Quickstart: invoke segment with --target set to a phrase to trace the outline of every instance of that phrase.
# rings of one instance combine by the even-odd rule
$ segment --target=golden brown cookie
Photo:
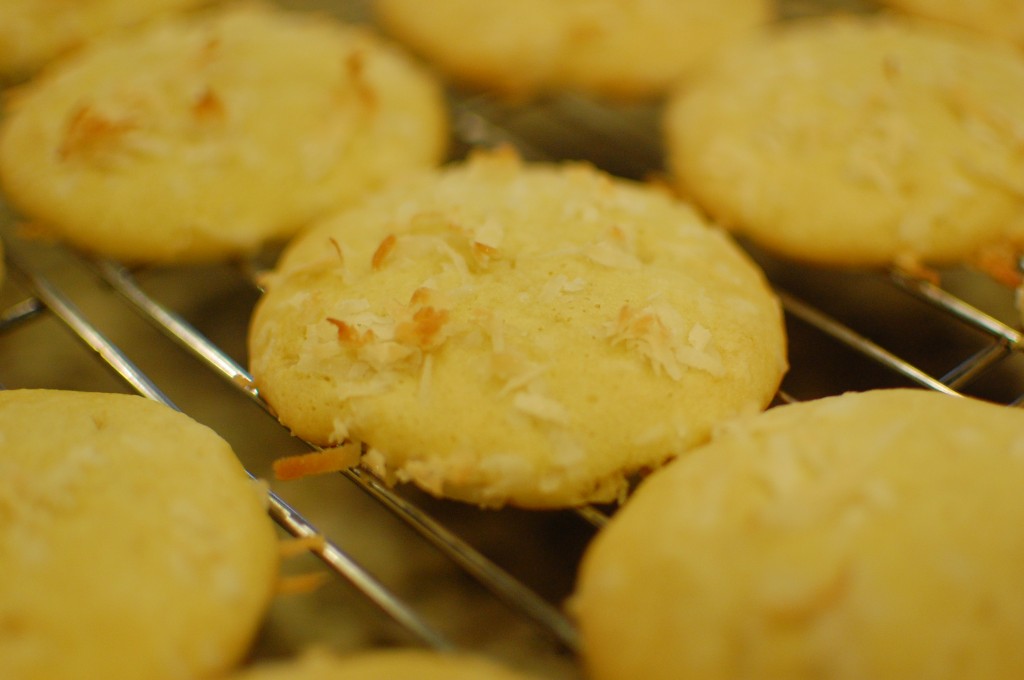
[[[64,0],[4,0],[0,6],[0,76],[16,77],[34,71],[50,60],[105,34],[136,27],[143,22],[200,4],[209,0],[79,0],[71,2]]]
[[[760,410],[771,400],[787,364],[779,304],[757,268],[727,236],[659,189],[615,179],[586,165],[527,165],[510,153],[495,153],[398,183],[301,235],[289,247],[267,285],[250,326],[251,370],[262,395],[297,436],[329,447],[350,439],[369,446],[362,462],[389,480],[411,481],[433,493],[490,506],[552,507],[613,500],[624,494],[629,474],[654,466],[704,440],[716,424],[739,413]]]
[[[770,4],[764,0],[660,0],[624,3],[618,0],[527,0],[513,3],[496,0],[442,0],[426,3],[413,0],[377,0],[374,4],[379,20],[385,28],[461,82],[511,95],[520,96],[567,89],[607,96],[632,98],[659,95],[714,50],[770,19]]]
[[[1019,46],[1024,46],[1024,5],[1018,0],[971,0],[967,2],[960,0],[884,0],[884,4],[904,12],[920,17],[952,24],[977,31],[985,35],[1004,39]]]
[[[1024,411],[918,389],[857,393],[775,408],[729,427],[713,441],[651,475],[587,549],[571,606],[579,622],[588,677],[600,680],[633,678],[718,680],[748,678],[902,680],[908,678],[1010,678],[1024,675],[1024,595],[1018,579],[1024,560]]]
[[[295,660],[258,665],[232,676],[230,680],[394,680],[405,678],[412,680],[529,680],[529,676],[512,670],[486,658],[463,653],[443,653],[414,649],[397,649],[366,652],[347,657],[340,657],[324,651],[310,651]]]
[[[709,66],[690,87],[676,91],[665,118],[669,164],[679,189],[729,228],[784,256],[833,265],[885,265],[902,259],[940,263],[970,261],[981,250],[1007,240],[1008,225],[1024,211],[1024,168],[1019,121],[1024,119],[1024,54],[987,43],[970,34],[880,17],[832,17],[802,21],[764,34],[733,49]]]
[[[245,4],[163,23],[93,45],[50,69],[15,94],[0,133],[0,181],[11,202],[27,217],[83,250],[130,262],[172,262],[244,255],[269,240],[283,239],[329,209],[349,202],[396,175],[438,163],[446,146],[446,111],[435,81],[403,55],[368,32],[333,21],[325,15],[291,13],[259,5]]]
[[[276,585],[278,562],[277,536],[265,509],[266,492],[247,476],[227,443],[212,431],[168,407],[134,396],[41,390],[0,391],[0,591],[0,676],[7,680],[54,678],[115,680],[208,678],[232,668],[248,651]]]

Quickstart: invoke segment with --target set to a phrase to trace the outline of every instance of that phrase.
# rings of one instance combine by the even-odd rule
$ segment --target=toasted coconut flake
[[[340,244],[337,240],[330,236],[329,241],[335,251],[340,262],[344,268],[345,262],[344,252]]]
[[[983,249],[973,258],[972,265],[1006,287],[1011,288],[1018,288],[1024,281],[1019,264],[1020,254],[1018,248],[1008,245]]]
[[[330,578],[329,573],[322,571],[304,574],[288,576],[284,576],[279,579],[276,590],[277,594],[282,595],[288,595],[305,594],[313,592],[320,588]]]
[[[273,469],[275,478],[282,481],[288,481],[309,476],[337,472],[353,467],[359,463],[361,452],[361,446],[350,442],[336,447],[320,451],[283,457],[273,462]]]
[[[279,544],[279,553],[281,557],[286,559],[292,557],[311,551],[321,550],[325,546],[326,540],[323,535],[317,534],[315,535],[298,537],[282,540]]]
[[[481,266],[485,266],[498,256],[498,249],[494,247],[475,241],[471,245],[471,250],[475,262]]]
[[[433,295],[433,290],[430,288],[425,286],[421,286],[414,291],[410,298],[410,305],[419,306],[424,306],[429,302]]]
[[[366,53],[362,50],[355,50],[346,57],[344,67],[348,78],[360,102],[368,108],[374,108],[378,102],[377,94],[365,76]]]
[[[410,321],[399,323],[395,329],[395,338],[397,342],[407,345],[414,346],[426,351],[435,348],[444,342],[445,338],[441,331],[448,321],[450,315],[447,310],[438,310],[431,306],[425,306],[416,310]]]
[[[708,330],[697,324],[684,331],[685,323],[676,310],[667,305],[656,303],[638,310],[628,305],[621,307],[617,320],[609,327],[609,338],[614,345],[622,345],[648,359],[655,371],[677,381],[681,380],[687,368],[697,369],[718,376],[725,374],[725,368],[712,345],[713,338]]]
[[[340,342],[345,345],[355,348],[359,348],[376,341],[376,336],[372,329],[368,329],[361,333],[352,325],[339,319],[328,317],[326,320],[337,328],[337,335]]]
[[[371,263],[373,271],[379,271],[383,266],[385,260],[393,250],[397,242],[397,238],[394,234],[390,234],[382,240],[372,257]]]
[[[129,119],[112,117],[99,112],[92,106],[85,104],[76,109],[68,122],[62,142],[58,150],[58,155],[62,160],[81,155],[87,155],[116,146],[128,132],[137,129],[137,124]]]
[[[197,120],[203,123],[215,123],[224,121],[226,116],[226,111],[222,99],[217,95],[215,91],[208,87],[199,96],[194,103],[192,109],[192,113]]]

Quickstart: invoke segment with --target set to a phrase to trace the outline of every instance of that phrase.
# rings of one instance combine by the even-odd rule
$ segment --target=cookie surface
[[[514,671],[486,658],[464,654],[447,654],[415,649],[397,649],[393,650],[366,652],[348,657],[341,657],[320,651],[307,652],[294,661],[271,663],[252,668],[230,677],[234,680],[393,680],[399,678],[423,680],[528,680],[528,676]]]
[[[983,43],[972,35],[881,18],[843,17],[803,21],[765,34],[715,61],[690,88],[676,91],[664,119],[670,169],[680,190],[729,228],[784,256],[835,265],[882,265],[905,259],[938,263],[961,262],[1006,239],[1006,226],[1024,210],[1024,160],[1017,121],[1024,119],[1024,57],[1015,51]]]
[[[619,678],[786,678],[792,680],[819,678],[975,678],[1019,677],[1024,670],[1024,598],[1017,578],[1024,560],[1024,496],[1024,413],[1016,409],[923,391],[893,390],[852,394],[777,408],[729,427],[713,441],[651,475],[590,546],[583,560],[572,607],[579,622],[587,668],[596,680]]]
[[[276,534],[264,508],[265,494],[249,479],[226,443],[212,431],[177,412],[139,397],[41,390],[0,391],[0,571],[0,677],[11,680],[27,678],[204,678],[229,670],[249,649],[277,581],[278,550]]]
[[[413,482],[433,493],[487,505],[560,506],[617,498],[625,489],[628,474],[656,464],[704,439],[717,421],[768,404],[786,367],[785,341],[778,304],[759,271],[723,233],[704,224],[692,210],[653,188],[619,181],[583,165],[527,165],[510,153],[493,153],[399,184],[303,234],[289,246],[254,313],[249,338],[251,369],[261,393],[297,436],[327,446],[350,439],[370,446],[362,462],[386,478]]]
[[[254,5],[233,5],[225,9],[168,22],[90,47],[51,69],[16,93],[0,134],[0,180],[11,202],[27,217],[84,250],[130,262],[169,262],[243,255],[268,240],[285,238],[328,209],[344,204],[395,175],[439,162],[446,144],[446,114],[436,82],[403,55],[365,31],[335,22],[325,16],[291,13]]]
[[[5,0],[0,5],[0,68],[0,76],[16,77],[36,70],[48,61],[93,39],[106,33],[130,28],[146,20],[197,5],[208,0],[87,0],[69,3],[62,0]]]
[[[1024,5],[1018,0],[973,0],[969,3],[958,0],[885,0],[884,4],[920,17],[950,23],[977,31],[983,34],[1005,39],[1020,46],[1024,46]]]
[[[519,96],[550,90],[568,89],[616,97],[640,97],[660,94],[720,44],[732,40],[770,19],[769,3],[762,0],[722,0],[712,3],[689,0],[658,0],[639,3],[625,3],[614,0],[529,0],[513,3],[490,0],[443,0],[426,4],[412,0],[376,0],[374,7],[383,27],[462,82]]]

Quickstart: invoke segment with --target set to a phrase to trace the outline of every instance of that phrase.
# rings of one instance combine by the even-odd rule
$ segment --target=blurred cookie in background
[[[17,211],[38,228],[87,252],[131,263],[163,263],[219,259],[246,255],[269,241],[286,239],[312,220],[407,171],[437,164],[447,152],[447,108],[434,77],[363,27],[348,26],[325,15],[290,12],[256,4],[240,4],[171,20],[89,45],[13,93],[0,133],[0,185]]]
[[[721,0],[712,3],[699,0],[660,0],[624,3],[617,0],[528,0],[516,3],[497,0],[441,0],[427,3],[410,0],[374,0],[374,11],[383,28],[424,56],[460,83],[514,97],[527,97],[546,92],[568,90],[614,98],[632,99],[658,96],[717,47],[772,19],[772,6],[765,0]]]

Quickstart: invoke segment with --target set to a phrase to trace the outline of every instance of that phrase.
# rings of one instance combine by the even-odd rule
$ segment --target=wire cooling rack
[[[256,656],[280,656],[312,643],[346,648],[382,644],[419,644],[439,648],[474,648],[559,677],[573,677],[578,634],[564,609],[580,554],[612,509],[588,507],[562,512],[484,511],[430,498],[410,488],[391,489],[360,469],[328,477],[274,485],[269,513],[288,535],[304,540],[312,559],[285,564],[293,571],[323,570],[338,577],[315,591],[282,596],[270,616]],[[115,262],[91,260],[59,246],[21,237],[16,217],[0,208],[0,235],[6,244],[8,276],[0,293],[0,384],[7,388],[29,387],[134,392],[180,409],[224,435],[254,477],[267,478],[274,458],[309,449],[279,426],[253,386],[245,367],[245,334],[249,315],[258,296],[257,275],[273,258],[202,266],[131,270]],[[939,271],[937,281],[902,270],[857,271],[814,268],[777,260],[750,247],[785,306],[791,367],[776,402],[806,400],[850,390],[909,386],[977,397],[1014,407],[1021,403],[1024,384],[1019,318],[1013,291],[979,272],[961,268]],[[568,95],[521,106],[477,96],[453,96],[454,158],[476,145],[513,144],[528,160],[584,159],[618,175],[639,179],[659,174],[662,165],[656,106],[611,106]]]

